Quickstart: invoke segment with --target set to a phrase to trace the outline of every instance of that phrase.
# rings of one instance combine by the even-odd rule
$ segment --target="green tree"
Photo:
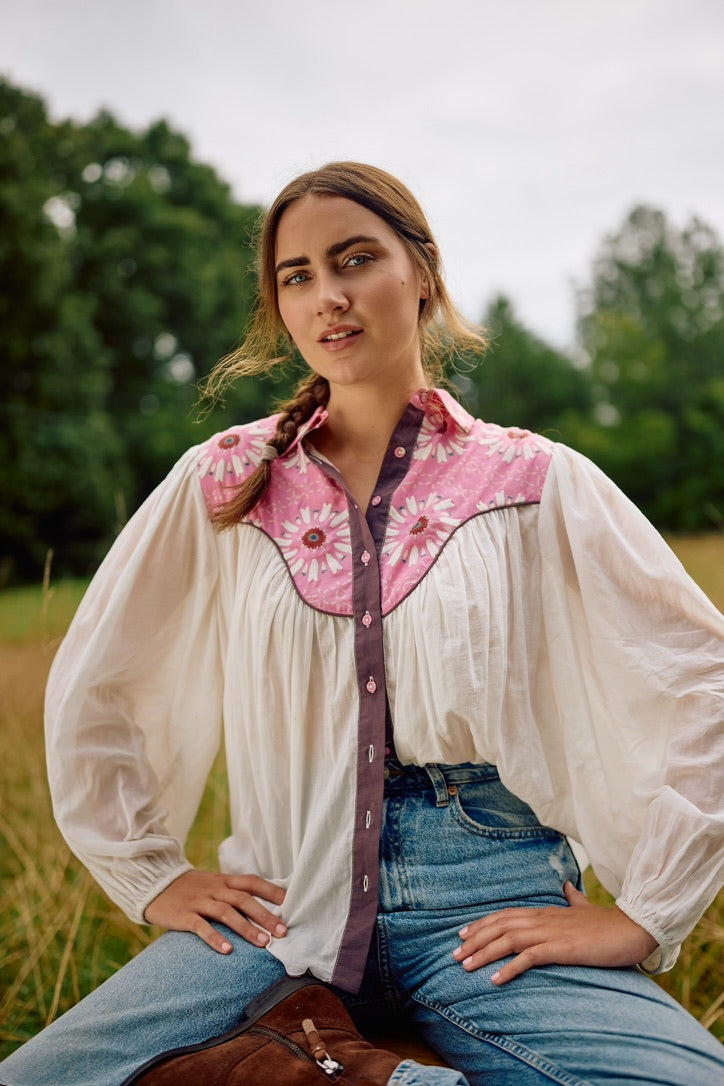
[[[696,218],[680,230],[675,229],[660,210],[638,206],[628,216],[619,231],[605,239],[594,261],[590,286],[580,293],[578,328],[582,347],[589,360],[599,421],[605,425],[596,432],[582,429],[578,439],[585,451],[590,451],[637,503],[661,526],[690,530],[707,527],[724,516],[724,409],[722,363],[724,356],[724,251],[714,230]]]
[[[467,401],[474,412],[484,419],[504,425],[515,425],[539,432],[554,431],[552,436],[566,440],[572,417],[590,410],[592,400],[589,374],[574,365],[571,359],[548,344],[529,330],[517,319],[511,300],[500,294],[487,307],[482,322],[491,335],[491,348],[469,373],[462,368],[463,383]]]
[[[216,407],[199,427],[196,382],[238,341],[248,317],[256,285],[251,240],[260,209],[240,205],[212,168],[194,160],[187,140],[161,120],[140,133],[127,130],[105,111],[85,125],[50,120],[41,98],[0,81],[0,269],[4,336],[0,352],[0,445],[3,499],[0,505],[0,577],[38,577],[48,547],[56,551],[56,570],[81,572],[93,567],[116,529],[188,446],[232,421],[245,421],[264,412],[269,391],[253,379],[237,383],[223,407]]]
[[[3,335],[0,350],[0,471],[3,477],[0,510],[0,583],[9,576],[37,576],[62,524],[64,533],[72,534],[80,562],[94,558],[98,539],[114,520],[113,489],[124,482],[119,443],[104,409],[109,380],[109,357],[93,324],[93,299],[76,291],[65,231],[69,221],[52,201],[65,180],[66,154],[74,136],[70,125],[50,126],[41,101],[0,82],[0,308]]]

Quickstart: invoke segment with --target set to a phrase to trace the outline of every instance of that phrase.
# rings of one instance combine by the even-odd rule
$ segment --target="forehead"
[[[350,237],[366,235],[377,238],[387,244],[402,243],[395,231],[378,215],[352,200],[332,194],[320,193],[309,193],[292,203],[282,214],[277,227],[275,243],[275,262],[301,255],[310,257],[318,253],[323,253],[331,246]]]

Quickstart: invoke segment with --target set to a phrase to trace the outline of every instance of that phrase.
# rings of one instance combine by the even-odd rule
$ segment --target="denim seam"
[[[378,957],[379,971],[383,986],[385,1003],[399,1010],[402,1004],[393,977],[393,971],[390,966],[389,946],[384,918],[378,914],[376,923],[378,939]]]
[[[403,851],[400,824],[403,803],[410,802],[403,797],[396,801],[388,797],[384,806],[384,816],[383,839],[381,843],[381,854],[387,840],[391,844],[393,857],[400,857]],[[412,892],[412,887],[409,881],[406,864],[395,862],[394,869],[396,877],[394,883],[391,882],[389,869],[392,865],[386,865],[388,869],[386,876],[387,882],[388,895],[395,903],[395,910],[402,908],[412,908],[416,905]]]
[[[473,1023],[459,1016],[450,1008],[446,1008],[415,993],[412,997],[414,1001],[438,1014],[454,1025],[480,1040],[498,1048],[550,1078],[552,1080],[565,1086],[591,1086],[590,1082],[573,1076],[558,1067],[546,1058],[504,1035],[482,1030]]]

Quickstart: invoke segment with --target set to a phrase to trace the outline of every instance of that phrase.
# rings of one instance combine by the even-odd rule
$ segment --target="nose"
[[[345,312],[349,307],[349,300],[346,292],[339,278],[333,275],[328,274],[318,276],[315,302],[317,315],[324,316],[338,311]]]

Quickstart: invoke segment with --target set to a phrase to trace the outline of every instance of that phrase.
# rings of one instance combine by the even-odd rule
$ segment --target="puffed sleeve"
[[[548,664],[557,702],[578,833],[601,883],[615,896],[619,907],[655,937],[660,947],[643,965],[653,972],[672,967],[681,944],[721,886],[724,827],[722,766],[724,751],[724,619],[691,579],[654,528],[602,472],[572,450],[557,445],[541,499],[539,526]]]
[[[94,578],[53,663],[46,693],[46,736],[49,778],[56,820],[67,843],[108,894],[134,920],[142,923],[145,906],[189,866],[182,845],[195,815],[220,738],[222,687],[217,609],[217,568],[215,539],[197,478],[197,449],[186,454],[125,527]]]

